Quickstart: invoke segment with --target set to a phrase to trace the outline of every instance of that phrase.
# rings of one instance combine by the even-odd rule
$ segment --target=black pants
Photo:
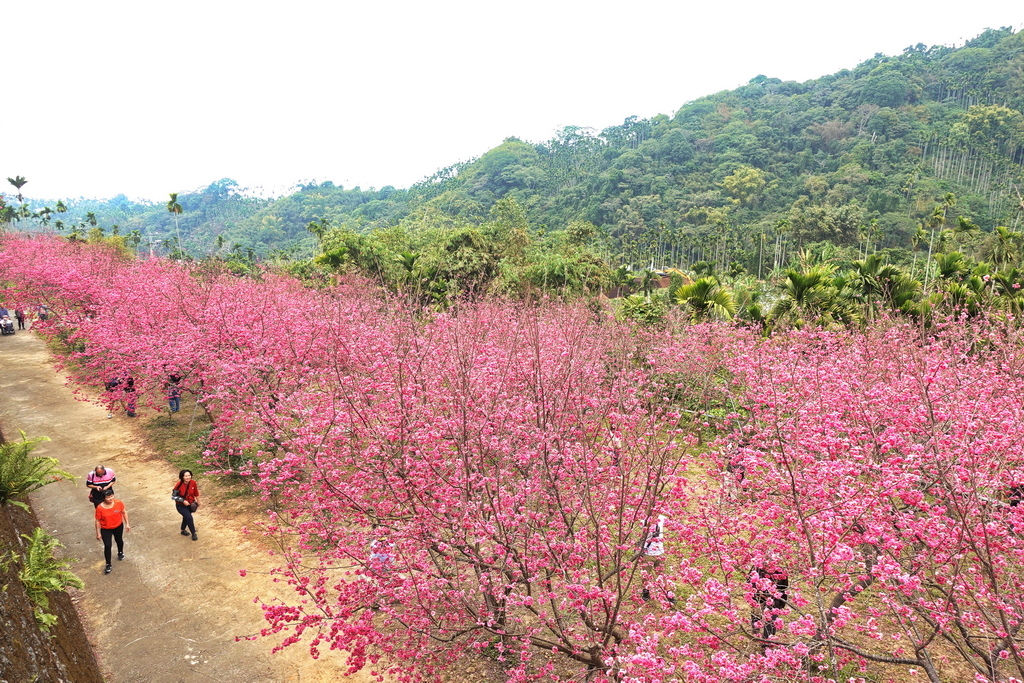
[[[104,555],[107,565],[111,564],[111,559],[112,540],[116,542],[119,555],[123,553],[123,533],[124,525],[122,524],[113,529],[109,529],[101,528],[101,535],[104,546]]]
[[[188,505],[184,505],[176,502],[176,509],[183,519],[180,528],[182,530],[188,529],[194,535],[196,532],[192,513]]]
[[[775,617],[780,611],[786,607],[787,601],[787,593],[782,593],[781,599],[761,594],[755,596],[761,608],[752,614],[752,630],[756,631],[760,625],[763,638],[767,639],[775,636],[777,632],[775,624]]]

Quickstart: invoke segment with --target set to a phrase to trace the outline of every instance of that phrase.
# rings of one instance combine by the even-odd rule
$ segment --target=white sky
[[[0,177],[26,176],[25,196],[44,198],[127,196],[161,200],[229,176],[243,186],[281,192],[297,181],[330,180],[347,187],[406,187],[442,167],[483,154],[509,136],[540,143],[567,124],[603,129],[633,115],[669,114],[695,98],[744,84],[758,74],[800,82],[854,66],[877,53],[896,54],[912,44],[960,44],[988,27],[1024,27],[1024,1],[982,0],[951,6],[920,0],[866,0],[838,3],[809,0],[706,2],[639,0],[605,3],[558,0],[312,1],[224,0],[132,1],[25,0],[5,4],[1,16],[0,65],[5,75],[5,101],[0,110]]]

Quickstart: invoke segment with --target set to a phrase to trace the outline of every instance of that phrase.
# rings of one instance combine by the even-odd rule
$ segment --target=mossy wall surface
[[[18,577],[26,542],[21,534],[29,535],[38,524],[35,515],[10,504],[0,505],[0,552],[9,557],[12,550],[19,558],[0,573],[0,683],[21,683],[27,681],[42,683],[103,683],[103,678],[70,595],[64,592],[51,592],[48,612],[58,617],[58,622],[47,632],[40,629],[33,613],[33,606]]]

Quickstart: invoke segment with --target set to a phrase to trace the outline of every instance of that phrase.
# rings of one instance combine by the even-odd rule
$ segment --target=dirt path
[[[31,333],[0,338],[0,422],[8,439],[15,439],[21,429],[30,437],[49,436],[36,453],[60,459],[62,468],[82,478],[47,486],[31,497],[43,526],[65,545],[64,556],[76,558],[73,568],[87,585],[77,596],[79,611],[108,683],[201,681],[232,682],[273,681],[317,682],[343,680],[341,663],[325,655],[315,662],[301,645],[283,653],[271,655],[275,639],[235,642],[235,636],[253,633],[266,625],[252,597],[291,596],[287,588],[275,585],[263,574],[271,565],[259,538],[241,534],[241,524],[230,513],[208,503],[196,515],[199,541],[178,534],[180,519],[168,495],[178,471],[143,446],[135,423],[122,414],[107,420],[104,408],[74,399],[62,376],[55,374],[45,344]],[[85,475],[99,462],[115,469],[117,477],[116,493],[125,503],[133,529],[126,536],[124,562],[114,561],[114,572],[104,576],[102,544],[95,539],[92,505],[86,500]],[[238,575],[242,568],[249,572],[245,579]],[[353,682],[369,678],[351,677]]]

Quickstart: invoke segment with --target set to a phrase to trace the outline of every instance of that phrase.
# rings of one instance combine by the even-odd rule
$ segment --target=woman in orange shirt
[[[113,498],[113,490],[107,489],[103,502],[96,507],[95,516],[96,536],[97,540],[102,540],[104,545],[104,555],[106,562],[104,573],[109,574],[112,570],[111,557],[112,541],[116,541],[118,553],[118,560],[124,560],[122,533],[130,531],[130,525],[123,501]]]

